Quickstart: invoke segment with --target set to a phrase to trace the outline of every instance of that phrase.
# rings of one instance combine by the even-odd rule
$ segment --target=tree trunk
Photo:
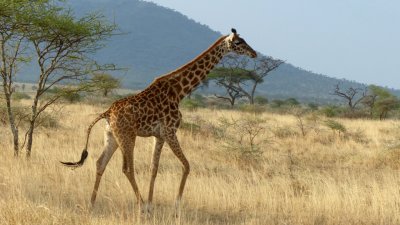
[[[254,100],[253,95],[252,97],[251,95],[249,100],[251,105],[254,105]]]
[[[349,100],[348,104],[351,111],[353,112],[354,111],[354,107],[352,102],[353,101]]]
[[[254,100],[251,94],[245,93],[243,94],[248,98],[250,105],[254,105]]]
[[[18,129],[15,123],[15,120],[14,115],[12,111],[11,97],[12,93],[11,87],[12,81],[12,77],[11,76],[12,72],[7,73],[6,64],[6,59],[4,42],[3,38],[0,42],[1,62],[1,75],[3,83],[3,87],[4,95],[6,99],[7,111],[9,121],[11,130],[12,132],[13,138],[14,156],[18,157],[19,149],[19,140]]]
[[[380,116],[379,115],[380,120],[383,120],[384,119],[385,111],[381,111]]]
[[[6,99],[7,111],[8,116],[8,120],[10,124],[11,132],[13,136],[14,153],[14,157],[15,155],[17,158],[19,151],[19,145],[18,128],[15,124],[15,120],[14,115],[12,111],[11,104],[11,90],[9,86],[7,84],[6,80],[3,80],[3,83],[4,95]],[[3,70],[5,69],[3,68],[2,68]]]
[[[229,91],[228,90],[228,94],[229,98],[227,98],[231,105],[231,108],[235,107],[234,106],[237,95],[236,94]]]
[[[35,126],[35,122],[37,117],[37,112],[38,96],[35,96],[35,98],[32,105],[32,110],[31,115],[29,128],[27,136],[28,139],[26,147],[26,157],[29,158],[30,158],[33,141],[33,135]]]
[[[231,98],[230,100],[231,108],[233,108],[235,103],[235,98]]]
[[[255,92],[258,84],[258,80],[257,82],[256,80],[252,88],[251,92],[249,96],[249,100],[251,105],[254,105],[254,98]]]
[[[31,152],[33,141],[33,137],[34,127],[35,121],[30,120],[30,125],[27,136],[28,136],[28,139],[26,147],[26,157],[29,158],[30,158],[31,154]]]
[[[12,132],[13,138],[14,156],[16,156],[17,157],[19,153],[19,134],[18,129],[15,124],[15,119],[12,110],[11,106],[11,102],[10,95],[8,94],[6,94],[6,99],[7,109],[10,126]]]

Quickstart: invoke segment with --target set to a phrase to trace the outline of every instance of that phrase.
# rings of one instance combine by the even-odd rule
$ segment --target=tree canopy
[[[243,97],[248,98],[250,104],[254,104],[254,99],[258,85],[264,82],[265,77],[272,71],[279,67],[284,61],[270,57],[260,57],[253,59],[246,57],[235,55],[228,55],[221,61],[220,65],[213,70],[211,72],[208,76],[208,80],[213,81],[219,86],[225,88],[227,96],[216,96],[218,97],[226,99],[230,101],[232,106],[236,98]]]
[[[113,90],[120,87],[121,85],[120,80],[119,80],[111,75],[106,73],[95,73],[91,79],[90,83],[87,85],[90,85],[94,90],[98,90],[102,91],[104,97],[105,97]]]
[[[9,110],[9,119],[14,138],[14,151],[18,151],[18,130],[13,120],[11,96],[13,92],[12,86],[19,69],[20,64],[32,60],[36,65],[31,69],[31,73],[36,75],[36,87],[31,107],[29,128],[25,136],[27,155],[30,156],[33,138],[32,134],[36,126],[35,122],[43,111],[59,99],[62,95],[54,95],[50,98],[40,98],[56,84],[75,84],[88,79],[93,72],[113,69],[113,65],[101,65],[91,58],[92,54],[102,47],[106,39],[111,36],[116,28],[115,24],[109,23],[101,13],[91,13],[78,18],[73,14],[72,10],[64,5],[62,1],[40,0],[33,1],[27,0],[0,0],[0,68],[4,94]],[[75,91],[82,91],[82,86],[76,85]]]

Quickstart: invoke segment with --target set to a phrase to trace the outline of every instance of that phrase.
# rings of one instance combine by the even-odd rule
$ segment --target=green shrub
[[[15,121],[21,121],[22,124],[27,123],[29,116],[28,118],[29,112],[30,114],[29,108],[18,105],[14,105],[11,109],[15,119]],[[5,105],[1,105],[0,108],[0,119],[2,122],[3,123],[7,123],[9,122],[8,117],[8,113],[7,108]]]
[[[54,115],[46,112],[44,110],[36,120],[36,125],[39,127],[51,128],[55,128],[59,127],[59,125],[58,121]],[[17,106],[12,107],[12,111],[14,115],[15,119],[15,121],[19,121],[19,125],[22,126],[28,126],[29,122],[30,114],[30,108],[17,105]],[[0,123],[8,123],[8,117],[7,108],[4,106],[0,106]]]
[[[186,130],[191,132],[192,133],[199,133],[200,131],[200,125],[198,125],[194,123],[190,122],[182,121],[179,128],[183,130]]]
[[[275,136],[276,137],[282,139],[297,136],[298,134],[297,132],[293,131],[291,127],[287,127],[287,126],[285,127],[278,127],[274,130],[272,131]]]
[[[179,129],[189,133],[193,135],[199,135],[203,138],[208,137],[213,137],[213,138],[217,137],[217,138],[221,136],[223,131],[222,130],[206,120],[205,120],[200,116],[192,115],[194,116],[188,115],[185,119],[181,121],[180,127]]]
[[[186,98],[181,101],[180,106],[189,110],[196,110],[198,108],[205,107],[205,103],[202,100],[196,99],[195,98],[191,99]]]
[[[352,110],[348,110],[344,112],[339,116],[346,118],[354,119],[361,118],[367,118],[371,116],[366,111],[362,110],[358,110],[350,111]]]
[[[59,127],[59,123],[57,119],[51,114],[44,112],[42,112],[42,113],[38,119],[37,119],[36,123],[42,127],[47,128],[57,128]]]
[[[308,105],[307,105],[309,109],[314,110],[312,111],[318,110],[319,106],[317,103],[308,103]]]
[[[31,97],[27,94],[23,92],[15,92],[14,94],[13,92],[12,99],[18,101],[24,99],[30,99]]]
[[[78,93],[74,92],[67,92],[61,97],[71,103],[73,103],[78,102],[82,100],[82,96]]]
[[[90,95],[85,95],[83,99],[82,99],[85,103],[86,104],[90,105],[103,106],[108,106],[112,104],[112,103],[121,98],[116,99],[112,98],[110,94],[110,97],[104,97],[101,95],[96,95],[88,94]]]
[[[330,120],[325,121],[325,125],[332,130],[336,132],[336,131],[339,132],[339,136],[340,134],[341,133],[345,133],[346,131],[346,129],[344,125],[337,121],[329,119]]]
[[[207,98],[200,94],[195,94],[192,96],[192,100],[193,99],[197,101],[202,102],[204,103],[206,99]]]
[[[268,99],[266,97],[262,96],[257,96],[254,98],[254,102],[259,105],[264,105],[268,104]]]
[[[327,117],[334,117],[338,116],[341,112],[341,109],[339,107],[330,105],[328,106],[326,106],[321,109],[321,112]]]
[[[289,98],[285,100],[284,103],[286,105],[291,106],[295,106],[300,105],[300,103],[297,99],[293,98]]]
[[[229,151],[238,157],[244,159],[250,159],[254,160],[259,159],[263,152],[263,145],[267,140],[263,139],[263,135],[267,128],[265,123],[266,121],[256,116],[243,116],[238,119],[228,119],[224,117],[219,119],[219,126],[222,131],[221,134],[221,141],[222,147]]]
[[[283,100],[276,99],[272,101],[271,107],[275,108],[279,108],[283,106],[285,103]]]
[[[277,99],[273,100],[271,106],[274,108],[279,108],[285,106],[290,106],[288,107],[296,106],[300,105],[300,103],[297,99],[293,98],[289,98],[284,100]]]
[[[48,94],[50,95],[48,96],[57,95],[61,96],[61,99],[68,101],[70,103],[78,102],[82,100],[83,96],[77,91],[68,87],[64,87],[60,88],[58,87],[54,87],[54,88],[47,91],[47,95]]]
[[[238,109],[241,111],[245,112],[254,113],[258,114],[261,113],[265,112],[266,110],[265,106],[259,105],[254,105],[246,104],[242,104],[244,105],[239,105]]]

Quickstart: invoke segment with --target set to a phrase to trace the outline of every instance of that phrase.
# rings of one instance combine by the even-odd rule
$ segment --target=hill
[[[125,88],[141,89],[151,82],[155,77],[168,72],[186,63],[203,51],[218,38],[221,34],[199,23],[176,11],[152,3],[135,0],[90,0],[84,1],[72,0],[67,2],[79,16],[86,12],[100,11],[117,24],[123,34],[114,36],[106,43],[106,47],[93,56],[103,63],[115,63],[129,71],[117,74],[122,80]],[[304,101],[329,102],[335,101],[335,97],[329,94],[336,83],[341,82],[344,87],[353,86],[363,87],[363,84],[345,80],[341,80],[310,72],[289,64],[284,64],[270,75],[258,89],[259,95],[265,95],[271,98],[283,98],[294,97]],[[20,81],[34,81],[29,72],[21,75]],[[227,26],[227,32],[231,29]]]

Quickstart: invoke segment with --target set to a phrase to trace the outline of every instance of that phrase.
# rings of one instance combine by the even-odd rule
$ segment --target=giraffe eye
[[[232,43],[236,44],[234,45],[238,45],[242,42],[240,40],[236,40]]]

